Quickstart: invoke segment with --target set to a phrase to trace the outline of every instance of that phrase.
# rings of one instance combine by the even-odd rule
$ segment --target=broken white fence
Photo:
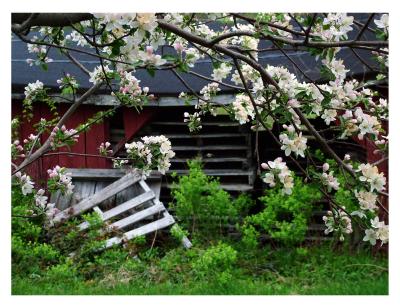
[[[68,169],[72,174],[73,182],[81,180],[79,189],[81,196],[78,191],[75,196],[67,198],[60,198],[60,194],[51,196],[52,201],[56,201],[56,206],[63,208],[53,219],[53,224],[59,224],[72,217],[77,216],[90,211],[94,211],[98,213],[104,222],[108,222],[110,227],[123,231],[123,236],[117,236],[107,239],[105,246],[107,248],[124,241],[162,229],[172,225],[175,223],[173,216],[169,214],[163,203],[159,201],[159,188],[157,189],[161,184],[161,179],[154,185],[156,193],[150,188],[141,175],[135,172],[130,172],[126,174],[121,170],[109,169]],[[111,180],[118,179],[106,186],[96,190],[96,181],[103,179]],[[124,194],[126,200],[120,204],[107,202],[110,198],[121,199],[116,196]],[[182,243],[186,248],[190,248],[192,244],[186,236],[182,239]],[[82,222],[79,227],[82,231],[90,225],[86,222]],[[84,178],[86,182],[82,181]]]

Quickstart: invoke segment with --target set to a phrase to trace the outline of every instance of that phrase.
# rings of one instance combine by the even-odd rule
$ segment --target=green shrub
[[[229,222],[235,222],[239,220],[242,213],[247,211],[253,204],[250,198],[242,196],[235,200],[225,191],[220,186],[218,179],[206,175],[202,170],[202,165],[199,159],[188,161],[189,170],[189,174],[184,176],[179,176],[178,181],[173,184],[171,194],[175,200],[170,204],[170,208],[174,209],[177,219],[182,227],[192,232],[193,235],[208,239],[221,235],[223,231],[223,227]]]
[[[219,242],[218,244],[209,248],[202,253],[197,260],[194,261],[193,266],[193,272],[200,278],[208,277],[211,278],[216,278],[217,282],[224,284],[229,282],[231,276],[231,272],[237,260],[237,251],[227,244]]]
[[[279,188],[267,189],[264,196],[259,199],[264,204],[265,208],[259,213],[246,217],[242,228],[243,242],[254,247],[255,242],[259,232],[263,232],[267,234],[273,239],[280,241],[286,244],[293,244],[303,241],[306,233],[310,216],[315,208],[314,203],[321,199],[321,194],[316,186],[303,183],[300,178],[295,178],[293,190],[291,195],[283,195]]]
[[[12,235],[12,269],[13,273],[20,274],[36,273],[38,274],[42,271],[48,266],[55,264],[59,262],[60,254],[55,248],[50,245],[46,243],[31,242],[27,242],[17,235]]]
[[[50,280],[57,282],[58,281],[64,281],[77,279],[79,276],[76,268],[73,263],[72,259],[68,258],[64,263],[61,263],[50,267],[46,272],[46,273],[45,277]]]

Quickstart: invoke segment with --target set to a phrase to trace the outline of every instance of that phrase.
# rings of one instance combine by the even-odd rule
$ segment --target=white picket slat
[[[160,219],[140,227],[133,230],[129,231],[124,234],[124,237],[114,237],[110,239],[106,242],[105,248],[111,247],[111,246],[116,244],[120,244],[123,239],[129,240],[136,237],[147,234],[166,227],[171,225],[175,223],[175,221],[173,217],[167,213],[166,213],[163,218]]]
[[[79,214],[95,206],[101,202],[121,191],[140,180],[141,176],[133,173],[129,173],[124,176],[118,180],[105,187],[105,188],[91,196],[83,200],[77,204],[64,210],[59,213],[54,217],[53,222],[56,223],[60,222],[62,219],[66,219]]]

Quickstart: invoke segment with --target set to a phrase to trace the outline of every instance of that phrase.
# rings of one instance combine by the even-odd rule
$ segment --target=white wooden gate
[[[138,173],[132,172],[125,174],[120,170],[106,169],[68,169],[72,174],[73,181],[80,178],[90,179],[95,180],[101,178],[116,178],[121,177],[107,186],[76,203],[68,206],[56,215],[53,219],[53,224],[58,224],[72,217],[81,215],[92,210],[98,213],[104,222],[110,222],[109,226],[118,230],[123,230],[123,236],[109,238],[106,242],[105,248],[110,247],[115,244],[119,244],[124,241],[162,229],[172,225],[175,223],[173,216],[169,214],[163,203],[159,201],[158,196],[154,192]],[[110,208],[102,209],[100,207],[105,201],[121,192],[135,186],[140,186],[135,188],[136,195],[125,201]],[[184,237],[181,242],[186,248],[190,248],[192,245],[188,238]],[[52,199],[65,206],[66,201],[58,196],[52,196]],[[87,222],[83,222],[78,226],[82,231],[89,226]],[[138,223],[142,225],[137,226]]]

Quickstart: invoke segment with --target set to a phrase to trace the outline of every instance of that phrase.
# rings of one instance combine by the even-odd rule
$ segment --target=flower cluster
[[[147,46],[145,50],[146,51],[139,51],[138,56],[139,54],[139,58],[145,65],[152,66],[159,66],[164,65],[167,61],[161,57],[161,56],[154,53],[154,48],[151,46]]]
[[[324,231],[325,234],[328,234],[332,232],[338,232],[340,241],[344,241],[344,236],[345,234],[349,234],[353,232],[352,228],[351,219],[342,209],[333,209],[333,213],[332,211],[328,211],[326,216],[323,216],[323,220],[326,226],[326,228]],[[341,208],[345,209],[345,207]]]
[[[47,217],[47,219],[50,219],[54,217],[60,210],[55,207],[55,203],[48,203],[48,198],[45,194],[45,190],[43,189],[39,189],[36,193],[34,197],[36,207],[41,213],[45,213]]]
[[[343,60],[339,59],[340,60],[333,59],[329,61],[329,59],[325,59],[321,61],[329,71],[332,73],[336,80],[337,81],[341,83],[345,80],[346,76],[346,73],[350,71],[345,69],[345,65],[343,64]]]
[[[331,192],[332,189],[337,190],[339,189],[339,186],[340,184],[337,179],[333,174],[333,171],[330,171],[328,175],[327,171],[329,170],[329,165],[328,163],[324,163],[323,167],[323,172],[320,178],[323,185],[327,186],[328,192]]]
[[[61,128],[57,127],[58,126],[54,127],[49,137],[50,146],[54,149],[65,145],[72,145],[78,141],[79,135],[75,129],[67,129],[64,124]]]
[[[321,27],[316,33],[320,34],[321,39],[325,41],[338,41],[343,38],[347,39],[348,35],[348,32],[352,31],[352,25],[355,17],[349,16],[345,13],[329,13],[324,19],[322,23]]]
[[[103,65],[105,66],[98,65],[93,71],[89,73],[90,77],[89,81],[94,84],[98,84],[102,82],[107,78],[111,78],[111,74],[114,72],[107,66],[109,65]],[[103,70],[104,67],[104,72]],[[105,75],[106,73],[106,77]]]
[[[203,99],[207,101],[208,101],[220,91],[219,84],[215,82],[211,82],[213,83],[208,84],[205,86],[200,90],[200,94],[203,95]]]
[[[373,166],[368,163],[366,164],[361,164],[356,171],[361,173],[360,177],[359,175],[359,180],[368,184],[370,188],[370,192],[376,191],[379,192],[385,190],[386,181],[386,177],[385,177],[383,172],[379,173],[377,166]]]
[[[256,59],[258,58],[256,50],[258,49],[259,40],[253,36],[238,36],[240,37],[235,37],[230,40],[231,44],[235,45],[239,45],[245,49],[249,50],[251,55]],[[238,24],[237,26],[237,30],[242,31],[248,31],[252,33],[256,33],[253,25],[242,24]]]
[[[283,13],[261,13],[257,15],[257,18],[261,20],[262,21],[266,21],[270,24],[271,24],[282,27],[281,29],[275,28],[277,27],[269,26],[265,25],[265,30],[279,36],[291,38],[292,34],[289,32],[282,30],[282,28],[289,29],[293,29],[293,27],[291,23],[291,18],[289,14]]]
[[[237,95],[236,95],[235,99],[232,103],[233,112],[234,112],[235,119],[239,121],[240,125],[250,121],[252,118],[253,120],[255,115],[253,106],[249,96],[245,94],[239,94]]]
[[[389,15],[387,14],[382,14],[380,19],[375,19],[374,22],[378,28],[383,29],[382,31],[387,35],[388,35],[389,25]]]
[[[52,169],[48,169],[47,172],[49,177],[48,182],[48,188],[51,192],[55,192],[59,190],[63,195],[69,195],[73,193],[74,184],[73,186],[72,181],[71,173],[67,172],[66,173],[66,169],[57,165],[57,166]]]
[[[28,52],[31,53],[38,55],[36,60],[30,58],[26,59],[26,61],[30,66],[43,64],[53,62],[53,59],[52,59],[47,56],[48,54],[47,48],[45,46],[37,44],[32,44],[28,43],[27,46]],[[38,37],[37,36],[33,36],[30,41],[38,41]]]
[[[34,183],[31,179],[29,175],[25,174],[20,173],[22,172],[17,172],[15,175],[17,182],[21,187],[21,188],[23,195],[27,195],[32,193],[34,188]]]
[[[226,78],[230,73],[232,68],[229,64],[223,63],[217,68],[214,68],[213,71],[212,75],[211,75],[213,79],[217,81],[221,81]]]
[[[25,100],[33,101],[38,95],[44,91],[43,83],[38,80],[37,81],[33,83],[29,83],[25,88],[24,94],[25,96]]]
[[[198,131],[202,128],[201,121],[201,116],[200,118],[201,113],[197,112],[192,113],[194,114],[188,114],[190,113],[186,112],[184,114],[184,122],[187,123],[188,123],[188,127],[190,132],[194,132]]]
[[[380,240],[382,245],[388,242],[389,238],[389,225],[386,225],[384,221],[379,221],[379,218],[376,216],[375,218],[370,220],[371,226],[373,228],[367,229],[365,231],[365,235],[363,239],[363,241],[369,241],[371,245],[375,245],[377,240]]]
[[[84,37],[78,32],[74,30],[69,34],[67,34],[65,38],[70,41],[75,42],[77,46],[81,46],[84,47],[89,44],[88,43]]]
[[[358,135],[359,139],[363,139],[363,136],[367,134],[371,134],[375,136],[378,136],[381,125],[376,116],[371,116],[363,112],[361,108],[357,107],[355,111],[354,112],[354,116],[355,116],[357,120],[359,129],[359,133]]]
[[[111,146],[110,142],[104,142],[106,143],[101,143],[98,149],[99,150],[99,154],[103,156],[105,156],[112,155],[113,151],[110,147]]]
[[[79,85],[76,79],[68,73],[65,76],[57,80],[57,84],[59,84],[59,89],[61,89],[64,94],[74,93],[79,87]]]
[[[304,137],[302,137],[302,132],[298,133],[297,134],[293,125],[286,126],[288,125],[283,125],[283,129],[284,127],[286,129],[286,133],[283,133],[279,135],[280,142],[282,143],[281,149],[285,151],[285,155],[288,156],[293,152],[297,156],[305,157],[304,151],[307,149],[307,139]]]
[[[132,165],[136,168],[143,171],[144,175],[148,175],[151,171],[156,168],[161,174],[165,174],[165,172],[169,169],[170,165],[170,159],[176,155],[172,150],[170,141],[164,136],[163,135],[159,136],[149,136],[141,137],[142,141],[134,142],[124,144],[127,151],[127,157],[132,161]]]
[[[11,154],[12,160],[19,158],[24,158],[25,156],[24,151],[24,147],[21,145],[19,140],[15,140],[11,145]]]
[[[281,157],[277,157],[274,161],[268,161],[268,163],[261,163],[261,167],[269,172],[265,172],[262,176],[262,180],[271,187],[275,186],[278,181],[283,187],[282,192],[289,195],[292,193],[292,189],[294,185],[293,181],[293,177],[285,162],[283,162]]]
[[[373,212],[378,208],[376,205],[377,199],[377,195],[371,192],[367,191],[355,191],[354,193],[359,202],[360,206],[361,209],[364,210]]]

